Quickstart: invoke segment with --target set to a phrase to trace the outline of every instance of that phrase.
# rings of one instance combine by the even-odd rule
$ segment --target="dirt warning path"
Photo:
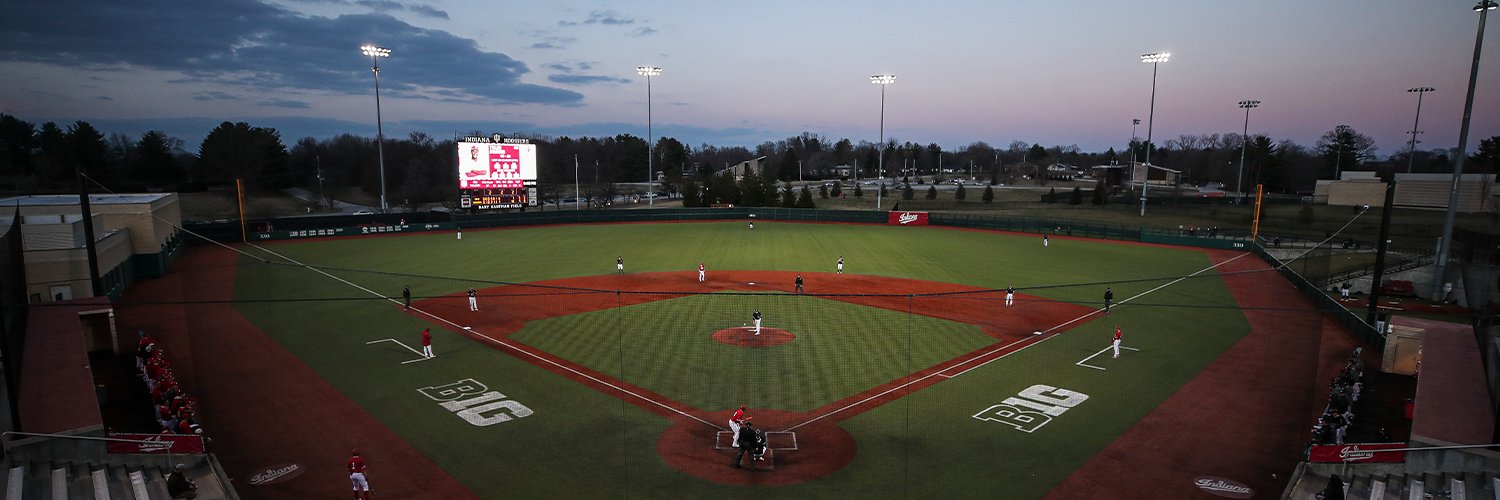
[[[1207,477],[1227,479],[1251,487],[1256,498],[1275,498],[1282,491],[1310,436],[1310,427],[1327,396],[1324,382],[1341,365],[1355,345],[1351,338],[1263,261],[1251,255],[1234,260],[1218,269],[1222,273],[1261,270],[1222,277],[1250,323],[1251,331],[1213,363],[1051,491],[1047,498],[1214,498],[1195,484],[1198,479]],[[1242,252],[1207,251],[1215,265],[1230,260]]]
[[[351,486],[344,468],[352,450],[358,448],[369,464],[372,489],[378,498],[478,498],[454,478],[348,398],[231,307],[237,254],[219,247],[193,247],[174,263],[172,272],[161,278],[135,284],[117,304],[117,321],[121,332],[145,331],[160,338],[174,364],[174,372],[198,401],[203,424],[213,442],[209,449],[219,457],[242,499],[347,499]],[[293,479],[262,486],[251,485],[250,477],[272,465],[297,464],[303,471]],[[222,301],[215,303],[185,304],[181,301]]]

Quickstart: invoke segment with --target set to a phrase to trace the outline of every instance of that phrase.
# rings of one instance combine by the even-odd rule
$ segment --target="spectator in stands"
[[[1318,497],[1323,500],[1345,500],[1344,489],[1344,484],[1339,475],[1332,474],[1325,489]]]
[[[186,477],[186,472],[189,468],[184,464],[178,464],[167,478],[167,486],[168,492],[173,499],[193,499],[197,498],[196,483]]]

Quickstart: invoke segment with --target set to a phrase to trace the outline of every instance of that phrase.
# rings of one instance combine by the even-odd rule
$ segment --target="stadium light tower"
[[[648,209],[654,206],[654,198],[652,189],[655,175],[654,168],[654,160],[652,157],[652,153],[654,138],[652,131],[651,92],[651,77],[660,75],[662,71],[662,67],[650,66],[640,66],[636,68],[638,74],[646,77],[648,84],[648,176],[647,180],[648,194]]]
[[[361,45],[361,53],[370,57],[372,62],[372,72],[374,76],[377,114],[377,148],[379,171],[381,188],[380,201],[381,213],[388,211],[386,191],[385,174],[383,162],[383,128],[381,116],[379,84],[379,70],[378,62],[379,58],[390,56],[391,49],[376,46],[372,44]]]
[[[883,169],[883,161],[885,146],[883,130],[883,123],[885,104],[885,88],[895,80],[895,75],[891,74],[879,74],[870,76],[871,83],[881,86],[881,99],[880,122],[879,128],[880,132],[880,139],[878,161],[878,171],[879,181],[882,189],[884,188]],[[881,209],[881,198],[880,191],[877,189],[877,211]]]
[[[1407,173],[1412,173],[1414,160],[1415,145],[1418,141],[1416,136],[1421,133],[1418,129],[1423,94],[1436,90],[1431,87],[1415,87],[1407,90],[1410,93],[1418,93],[1418,100],[1416,113],[1409,143],[1409,147]]]
[[[1257,100],[1244,100],[1239,102],[1239,107],[1245,109],[1245,115],[1244,130],[1242,134],[1242,152],[1237,176],[1236,193],[1236,204],[1243,204],[1243,192],[1242,185],[1246,151],[1248,143],[1248,121],[1251,108],[1257,107],[1261,102]]]
[[[1136,128],[1141,123],[1140,119],[1136,118],[1132,120],[1132,135],[1129,146],[1132,152],[1131,163],[1132,169],[1135,168],[1136,156],[1136,152],[1134,143],[1137,139]]]
[[[1171,53],[1163,52],[1141,54],[1141,62],[1153,65],[1152,89],[1148,119],[1148,128],[1147,147],[1143,172],[1140,215],[1144,217],[1146,209],[1150,166],[1150,158],[1153,147],[1152,136],[1154,121],[1154,103],[1156,91],[1156,85],[1157,67],[1159,63],[1168,61]]]
[[[1437,259],[1434,266],[1433,297],[1440,296],[1442,284],[1446,282],[1446,271],[1448,258],[1451,248],[1453,230],[1455,223],[1460,184],[1467,155],[1466,151],[1480,60],[1487,13],[1497,8],[1497,2],[1492,0],[1479,0],[1472,9],[1479,14],[1478,30],[1472,58],[1471,71],[1468,83],[1467,92],[1452,180],[1450,186],[1450,192]]]

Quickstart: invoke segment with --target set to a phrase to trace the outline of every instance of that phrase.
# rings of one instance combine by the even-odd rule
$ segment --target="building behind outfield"
[[[147,193],[143,194],[98,194],[90,196],[90,200],[99,270],[103,295],[116,297],[137,279],[162,276],[183,245],[179,199],[175,193]],[[11,225],[19,214],[28,303],[52,302],[94,296],[89,277],[84,227],[78,195],[33,195],[0,199],[5,215],[0,216],[0,225]]]

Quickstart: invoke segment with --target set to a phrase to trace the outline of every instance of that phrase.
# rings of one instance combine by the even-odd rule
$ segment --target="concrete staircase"
[[[0,476],[0,491],[4,491],[4,500],[170,500],[164,471],[154,467],[129,467],[121,465],[103,465],[59,463],[8,464],[8,470]],[[230,498],[219,486],[211,470],[200,468],[189,471],[188,476],[198,484],[198,498],[205,500]]]
[[[1353,500],[1500,500],[1500,471],[1472,472],[1461,473],[1389,474],[1356,475],[1345,478],[1346,499]],[[1327,476],[1308,473],[1291,490],[1287,498],[1300,500],[1316,498],[1327,483]]]

